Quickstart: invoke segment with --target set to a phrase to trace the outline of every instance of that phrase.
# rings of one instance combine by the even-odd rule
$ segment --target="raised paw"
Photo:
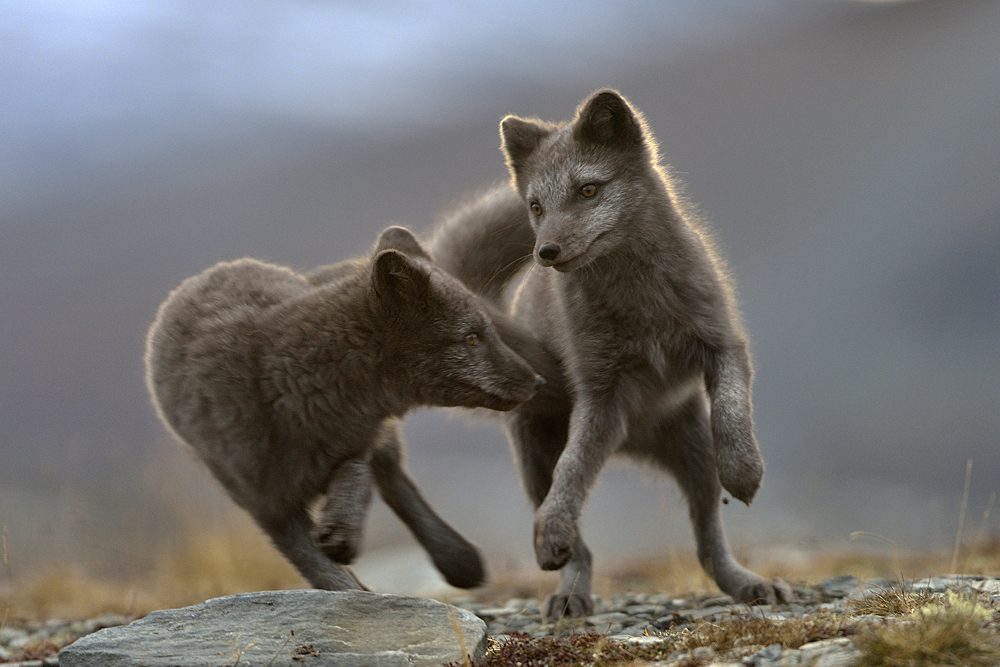
[[[594,612],[594,604],[590,596],[577,593],[566,594],[557,592],[547,597],[543,606],[543,614],[546,622],[555,622],[563,618],[579,618],[589,616]]]
[[[361,538],[361,532],[357,527],[333,521],[326,521],[314,526],[312,533],[313,539],[325,555],[333,562],[344,565],[350,564],[357,556],[359,550]]]
[[[534,542],[537,564],[544,570],[558,570],[567,564],[573,554],[572,548],[576,535],[576,528],[572,522],[560,520],[557,514],[546,512],[541,507],[536,514],[534,525]]]
[[[763,462],[757,450],[745,452],[739,452],[741,456],[717,457],[717,469],[721,485],[738,500],[749,505],[760,487],[764,472]]]
[[[752,605],[765,604],[787,604],[792,602],[792,592],[787,583],[780,579],[774,579],[769,582],[762,579],[760,581],[747,584],[740,589],[737,596],[737,601]]]

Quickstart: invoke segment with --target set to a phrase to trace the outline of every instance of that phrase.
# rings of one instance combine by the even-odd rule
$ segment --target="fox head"
[[[556,124],[510,116],[504,117],[500,126],[502,146],[515,188],[527,203],[537,235],[534,256],[540,264],[565,272],[572,271],[607,253],[628,236],[624,229],[645,204],[650,188],[666,187],[657,167],[656,148],[641,114],[616,91],[604,90],[594,94],[580,105],[574,119],[566,123]]]
[[[388,334],[384,354],[390,359],[394,371],[406,379],[418,403],[425,405],[477,407],[508,411],[530,398],[542,381],[527,362],[502,341],[482,301],[456,279],[434,265],[425,250],[409,231],[400,227],[390,227],[382,233],[376,245],[372,267],[370,297],[374,309]]]

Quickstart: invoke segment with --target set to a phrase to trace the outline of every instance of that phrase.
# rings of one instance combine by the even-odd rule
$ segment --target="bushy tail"
[[[483,296],[496,305],[501,305],[505,289],[531,258],[535,242],[535,236],[524,200],[505,182],[490,189],[445,217],[434,228],[427,245],[437,264],[463,282],[470,290]]]

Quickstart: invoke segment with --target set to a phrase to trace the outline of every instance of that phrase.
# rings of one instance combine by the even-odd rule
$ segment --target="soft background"
[[[724,507],[732,541],[744,552],[769,545],[783,555],[862,546],[852,531],[874,532],[903,549],[950,547],[956,534],[967,459],[973,461],[966,533],[996,530],[984,513],[1000,474],[1000,4],[992,0],[935,0],[871,3],[837,0],[557,2],[260,2],[0,0],[0,511],[8,585],[53,562],[128,578],[156,565],[152,557],[194,522],[220,532],[240,518],[210,480],[168,437],[151,410],[142,378],[143,337],[159,303],[178,282],[220,260],[249,255],[303,269],[364,253],[380,229],[391,222],[426,231],[439,213],[482,186],[506,178],[496,127],[507,112],[563,120],[592,89],[614,86],[643,110],[667,160],[711,225],[737,283],[755,357],[757,434],[768,466],[764,486],[753,507]],[[493,569],[532,567],[529,510],[498,426],[424,410],[406,421],[412,471],[439,512],[488,553]],[[583,528],[601,564],[692,548],[685,508],[672,483],[618,464],[606,470],[584,513]],[[379,591],[401,592],[425,563],[399,522],[376,500],[359,573]],[[398,562],[406,562],[402,579],[385,577]]]

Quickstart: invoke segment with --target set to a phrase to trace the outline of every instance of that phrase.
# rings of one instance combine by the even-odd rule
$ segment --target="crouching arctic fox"
[[[161,306],[147,337],[147,383],[160,418],[179,439],[191,446],[237,504],[247,510],[281,552],[316,589],[364,588],[344,566],[356,555],[373,482],[385,500],[414,533],[449,583],[463,588],[481,585],[485,573],[478,550],[439,518],[426,503],[402,466],[399,420],[408,409],[421,405],[479,407],[508,411],[533,395],[540,380],[530,365],[502,341],[482,299],[435,266],[413,236],[401,227],[385,229],[370,256],[341,262],[309,276],[249,258],[219,264],[181,283]],[[319,519],[314,523],[310,511],[319,500]]]

